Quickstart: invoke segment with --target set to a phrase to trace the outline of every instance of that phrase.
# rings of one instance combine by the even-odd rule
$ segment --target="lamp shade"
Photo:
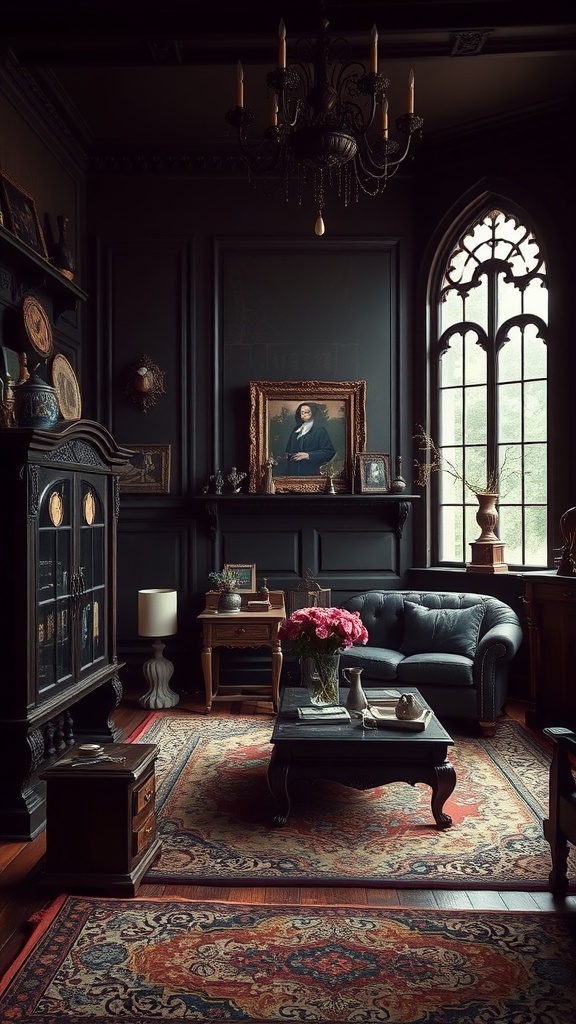
[[[159,638],[175,634],[177,630],[177,591],[172,589],[150,589],[138,591],[138,633],[142,636]]]

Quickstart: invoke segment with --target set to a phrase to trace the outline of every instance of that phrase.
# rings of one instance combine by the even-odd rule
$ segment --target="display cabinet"
[[[3,499],[0,505],[0,523],[3,542],[4,624],[0,704],[0,836],[31,839],[45,825],[45,784],[39,776],[53,760],[78,739],[109,743],[122,739],[109,717],[122,696],[116,649],[116,531],[119,508],[119,473],[130,454],[117,446],[107,429],[89,420],[62,421],[50,430],[0,429],[3,477]]]
[[[550,572],[546,573],[528,573],[524,575],[525,592],[524,599],[529,628],[531,693],[529,710],[526,717],[529,724],[537,729],[546,726],[561,726],[576,730],[576,685],[575,676],[576,654],[576,577],[566,577]]]

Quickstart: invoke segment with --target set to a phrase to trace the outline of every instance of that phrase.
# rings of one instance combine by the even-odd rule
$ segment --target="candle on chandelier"
[[[278,33],[279,38],[278,59],[278,67],[281,69],[286,69],[286,30],[284,21],[281,19],[279,24]]]
[[[271,125],[275,128],[278,124],[278,101],[275,92],[272,97],[271,104]]]
[[[244,74],[242,65],[239,59],[237,66],[236,100],[237,107],[243,107],[244,103],[244,88],[243,84],[244,80]]]
[[[408,84],[408,113],[413,115],[414,111],[414,73],[411,68],[409,75]]]
[[[370,72],[376,74],[378,70],[378,33],[376,25],[374,24],[371,31],[370,63]]]

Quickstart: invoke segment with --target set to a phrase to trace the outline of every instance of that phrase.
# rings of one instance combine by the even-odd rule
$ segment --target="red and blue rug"
[[[511,1024],[566,1024],[576,1019],[576,916],[550,913],[459,911],[311,906],[286,907],[164,899],[111,899],[60,897],[45,916],[29,943],[0,986],[0,1020],[6,1024],[143,1024],[154,1021],[209,1021],[266,1024],[273,1022],[370,1022],[374,1024]]]
[[[444,809],[453,817],[453,827],[439,831],[431,814],[429,786],[397,783],[364,792],[326,782],[296,784],[292,789],[292,810],[287,825],[279,829],[272,824],[276,807],[265,778],[271,751],[272,720],[261,716],[203,717],[180,713],[154,715],[136,739],[159,744],[157,771],[159,830],[163,845],[162,855],[146,876],[146,881],[191,884],[322,885],[484,889],[546,890],[551,863],[549,847],[543,835],[542,822],[547,813],[550,754],[515,722],[502,722],[492,740],[459,735],[449,755],[458,776],[455,790]],[[569,875],[576,874],[572,858]]]

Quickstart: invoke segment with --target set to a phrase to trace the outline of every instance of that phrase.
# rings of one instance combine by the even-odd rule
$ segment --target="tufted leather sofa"
[[[363,668],[362,683],[369,695],[370,687],[414,686],[419,690],[441,720],[447,718],[473,719],[485,735],[492,735],[507,694],[508,664],[519,648],[522,640],[521,624],[514,610],[498,599],[484,595],[452,592],[373,590],[350,598],[341,605],[351,611],[358,611],[369,635],[368,644],[351,647],[341,655],[341,668],[357,666]],[[475,623],[474,642],[467,645],[467,653],[454,653],[453,637],[439,629],[430,640],[431,650],[421,649],[427,643],[420,632],[420,646],[409,633],[414,626],[414,615],[418,619],[444,619],[449,628],[455,621],[473,618]],[[441,613],[440,609],[459,610],[472,609],[476,605],[478,610],[463,614]],[[434,614],[426,616],[426,608]]]

